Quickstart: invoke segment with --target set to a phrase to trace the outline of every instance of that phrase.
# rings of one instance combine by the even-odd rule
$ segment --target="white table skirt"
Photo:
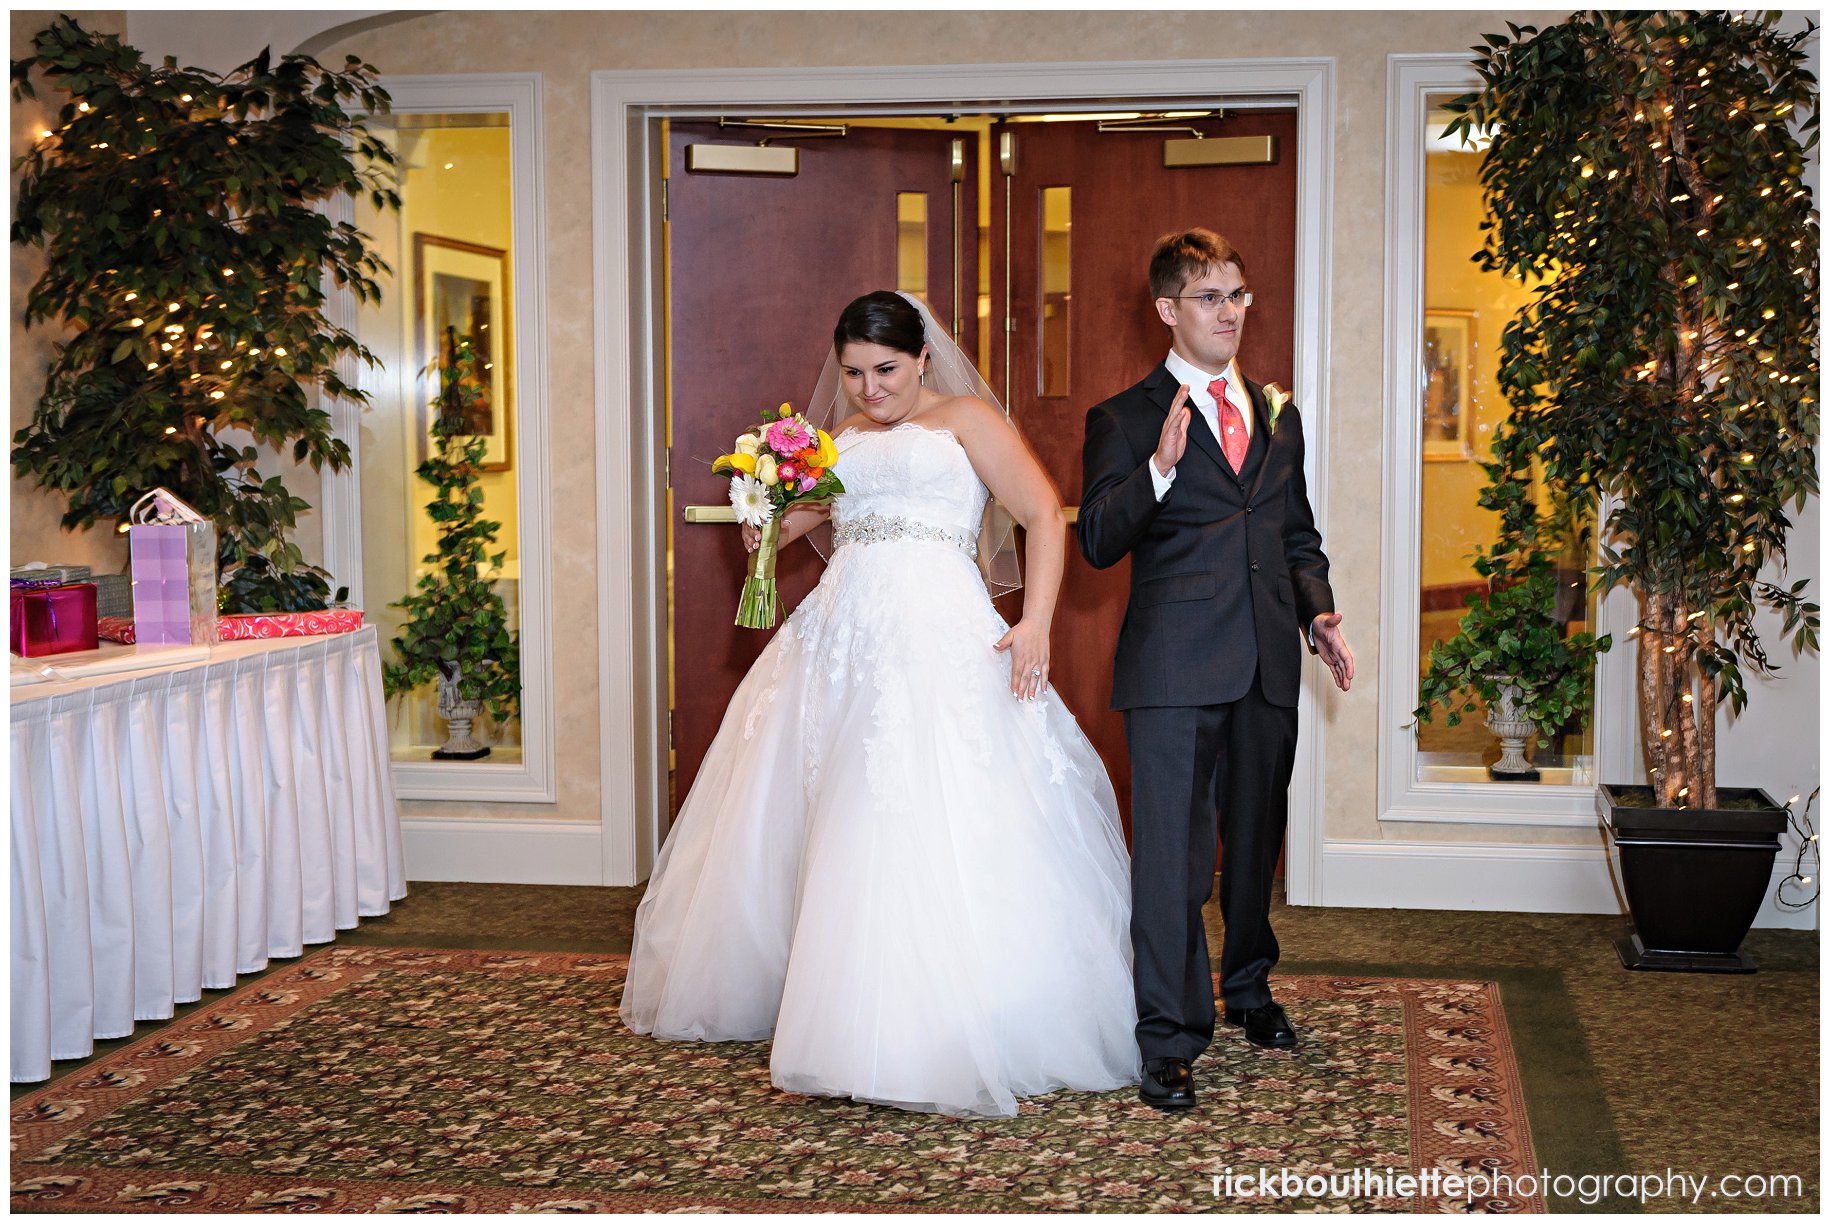
[[[49,1079],[52,1060],[88,1056],[95,1040],[126,1036],[137,1021],[167,1019],[182,1004],[266,966],[270,957],[294,957],[406,896],[398,813],[390,779],[377,630],[370,625],[348,635],[232,642],[211,649],[208,661],[93,679],[14,686],[11,696],[11,1075],[14,1082]]]

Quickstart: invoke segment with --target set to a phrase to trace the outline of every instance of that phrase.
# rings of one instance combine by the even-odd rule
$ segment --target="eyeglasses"
[[[1253,300],[1253,293],[1242,288],[1226,294],[1210,291],[1198,294],[1177,296],[1172,300],[1184,300],[1198,302],[1205,310],[1217,311],[1222,304],[1238,306],[1242,309],[1251,307]]]

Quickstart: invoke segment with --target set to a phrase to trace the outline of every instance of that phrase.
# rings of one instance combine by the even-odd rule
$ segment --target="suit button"
[[[1259,563],[1255,560],[1250,563],[1250,570],[1253,572],[1258,572],[1260,568]]]
[[[1253,514],[1253,508],[1248,506],[1245,509],[1244,513],[1248,515]]]

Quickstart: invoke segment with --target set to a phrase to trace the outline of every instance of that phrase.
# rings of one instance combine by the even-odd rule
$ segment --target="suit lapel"
[[[1271,462],[1271,448],[1275,442],[1273,425],[1270,420],[1268,404],[1261,386],[1246,379],[1245,383],[1253,411],[1255,436],[1264,438],[1265,444],[1259,458],[1258,468],[1246,499],[1248,504],[1255,499]]]

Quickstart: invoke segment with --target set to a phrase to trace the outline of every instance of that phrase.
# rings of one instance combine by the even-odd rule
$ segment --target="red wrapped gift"
[[[97,649],[96,587],[91,583],[48,585],[15,580],[11,594],[11,648],[13,653],[31,657]]]
[[[103,640],[123,644],[135,644],[134,620],[128,616],[98,615],[98,637]]]
[[[218,617],[218,633],[221,641],[264,638],[327,635],[345,633],[361,628],[363,612],[358,609],[331,609],[326,611],[227,615]]]
[[[327,611],[222,615],[217,618],[219,641],[337,634],[351,632],[362,627],[362,611],[357,609],[332,609]],[[100,637],[114,642],[134,645],[136,639],[134,621],[128,618],[103,616],[98,619]]]

